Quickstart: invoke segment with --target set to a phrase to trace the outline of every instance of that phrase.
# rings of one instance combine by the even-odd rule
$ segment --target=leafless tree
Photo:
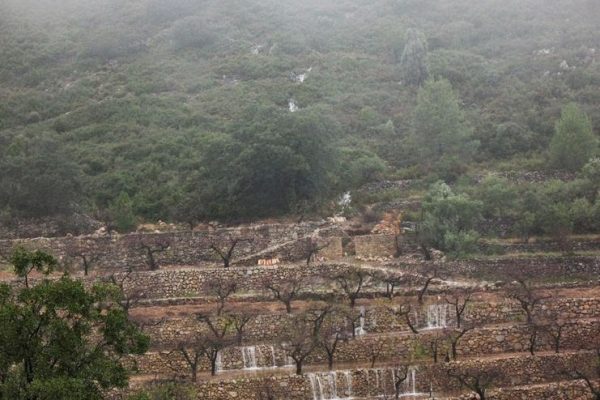
[[[131,309],[137,305],[144,297],[144,288],[137,285],[128,285],[132,281],[131,276],[134,271],[131,267],[127,271],[121,274],[112,274],[108,277],[108,281],[119,288],[119,293],[121,294],[120,303],[124,311],[129,315]]]
[[[415,334],[419,333],[416,326],[417,321],[413,322],[411,319],[411,315],[413,315],[413,308],[412,304],[408,301],[396,306],[387,306],[388,311],[394,315],[398,318],[403,320],[411,331]]]
[[[407,380],[409,372],[409,367],[406,365],[396,365],[394,368],[395,372],[394,377],[394,391],[395,399],[399,399],[401,394],[402,388],[403,383]]]
[[[366,345],[368,355],[370,362],[370,368],[374,368],[377,361],[380,358],[384,351],[384,345],[382,341],[376,340],[370,340]]]
[[[303,315],[300,315],[295,317],[290,325],[280,339],[280,346],[289,358],[293,359],[296,366],[296,375],[302,375],[302,367],[305,360],[316,348],[316,342],[312,330]]]
[[[479,366],[471,367],[462,367],[456,368],[452,365],[447,371],[448,376],[456,380],[465,388],[473,392],[478,396],[479,400],[486,400],[486,393],[494,384],[498,379],[500,375],[500,371],[494,367],[489,367],[483,368]]]
[[[561,318],[558,312],[556,312],[547,317],[542,320],[542,330],[545,335],[550,338],[554,350],[556,354],[560,353],[561,343],[564,329],[570,324],[567,320]]]
[[[306,265],[309,266],[313,258],[319,251],[325,249],[331,244],[330,240],[320,244],[317,238],[311,237],[307,239],[305,251],[305,255]]]
[[[405,282],[405,278],[403,275],[389,271],[382,271],[374,274],[374,279],[386,285],[386,289],[385,296],[391,300],[396,294],[396,288],[403,284]]]
[[[346,271],[342,272],[333,277],[334,280],[350,302],[350,307],[354,308],[356,301],[359,296],[362,289],[371,282],[372,274],[370,271],[357,267],[351,267]]]
[[[228,318],[230,319],[232,326],[235,331],[236,335],[236,342],[239,347],[243,344],[243,340],[244,332],[248,323],[255,319],[257,315],[253,312],[249,310],[242,310],[235,312],[228,312]]]
[[[345,319],[346,323],[350,325],[352,338],[356,338],[356,331],[359,323],[361,319],[367,317],[361,312],[363,311],[359,312],[355,309],[348,306],[344,306],[346,307],[341,308],[341,313]]]
[[[472,324],[468,326],[463,326],[460,328],[450,329],[446,329],[444,332],[450,345],[450,355],[452,360],[457,360],[458,356],[457,355],[458,342],[462,339],[465,334],[475,328]]]
[[[169,248],[171,244],[170,240],[162,235],[144,234],[131,234],[126,236],[126,241],[129,247],[143,252],[145,256],[145,265],[151,270],[158,270],[160,266],[156,259],[155,255],[164,252]]]
[[[292,302],[302,291],[304,284],[303,280],[301,278],[293,277],[281,282],[276,282],[270,277],[263,280],[263,287],[271,292],[274,298],[275,299],[281,302],[285,305],[287,314],[292,312]]]
[[[177,347],[177,352],[181,353],[185,359],[186,363],[190,369],[190,373],[192,382],[196,382],[197,378],[198,370],[201,363],[201,358],[205,355],[206,347],[205,339],[207,339],[202,335],[196,335],[193,341],[185,343],[183,342],[179,343]]]
[[[576,365],[573,362],[564,373],[565,375],[572,379],[577,379],[582,380],[590,393],[593,400],[600,400],[600,345],[599,343],[593,357],[584,365]]]
[[[436,279],[444,279],[440,273],[439,268],[436,264],[432,263],[428,263],[419,269],[419,273],[422,277],[423,280],[421,289],[418,292],[418,302],[422,304],[423,303],[423,299],[432,281]]]
[[[462,318],[468,304],[471,300],[473,292],[473,289],[466,289],[464,290],[458,290],[445,297],[446,302],[453,307],[455,314],[457,327],[461,328]]]
[[[212,296],[216,297],[218,304],[216,312],[219,317],[221,315],[226,305],[227,300],[230,296],[236,292],[238,286],[236,281],[224,276],[217,276],[207,281],[204,285],[204,291]]]
[[[211,241],[210,249],[218,255],[221,259],[223,263],[224,268],[229,268],[232,260],[235,249],[239,243],[247,239],[237,238],[230,236],[228,238],[228,242],[225,248],[218,244],[216,240]]]
[[[256,395],[258,400],[276,400],[275,391],[273,387],[273,382],[271,381],[272,377],[266,378],[262,378],[256,390]]]
[[[85,277],[88,276],[90,270],[100,258],[100,254],[94,252],[85,246],[83,244],[80,240],[75,239],[71,241],[67,242],[65,251],[67,256],[73,258],[79,258],[83,267]]]
[[[218,316],[203,314],[198,314],[198,319],[206,324],[208,331],[204,337],[202,342],[204,347],[204,353],[210,362],[211,368],[211,375],[216,375],[217,371],[217,362],[220,352],[234,343],[234,339],[230,337],[230,334],[232,322],[229,318]]]
[[[441,351],[445,341],[445,335],[443,331],[437,330],[429,335],[428,340],[428,345],[430,354],[432,358],[433,363],[436,364],[438,363]]]
[[[532,324],[536,308],[540,303],[542,301],[551,298],[551,296],[540,294],[533,286],[529,272],[519,271],[512,274],[512,276],[516,283],[508,292],[508,297],[517,301],[525,315],[527,324]]]
[[[333,369],[334,357],[340,343],[347,340],[350,336],[349,332],[340,324],[344,316],[339,308],[333,308],[325,315],[316,334],[317,346],[321,348],[327,355],[328,359],[328,366],[331,371]]]

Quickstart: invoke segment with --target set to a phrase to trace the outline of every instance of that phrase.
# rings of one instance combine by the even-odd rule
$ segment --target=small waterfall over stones
[[[364,306],[361,306],[360,309],[359,325],[355,329],[355,336],[360,336],[366,334],[366,332],[364,328],[365,324],[366,310]]]
[[[222,363],[222,357],[220,352],[217,352],[216,357],[215,364],[217,373],[222,371],[223,370]]]
[[[367,384],[366,393],[369,397],[395,398],[396,390],[396,383],[399,379],[400,370],[392,368],[381,368],[377,369],[364,370],[364,379]],[[417,367],[408,367],[407,374],[405,381],[399,382],[398,392],[398,396],[402,398],[406,398],[418,396],[423,396],[424,394],[417,391]]]
[[[257,370],[273,368],[277,368],[277,361],[274,347],[263,345],[261,346],[249,346],[241,347],[240,349],[242,360],[243,370]]]
[[[290,112],[295,112],[299,110],[299,108],[294,99],[289,99],[288,103],[288,107]]]
[[[253,370],[258,369],[257,356],[256,358],[257,346],[247,346],[241,348],[242,357],[243,363],[243,369],[248,370]],[[260,352],[260,349],[257,350]]]
[[[332,372],[312,373],[307,374],[310,383],[313,396],[313,400],[328,400],[351,399],[353,394],[352,389],[352,377],[350,371],[330,371]]]
[[[446,328],[447,324],[448,304],[432,304],[427,307],[427,329],[431,329]]]

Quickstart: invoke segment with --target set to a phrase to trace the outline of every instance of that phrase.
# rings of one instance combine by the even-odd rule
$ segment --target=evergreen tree
[[[460,156],[463,160],[474,151],[477,142],[472,140],[472,132],[465,122],[464,116],[451,85],[447,80],[437,80],[429,79],[419,91],[416,107],[413,116],[412,126],[413,136],[420,162],[428,164],[438,160],[444,156]]]
[[[578,108],[576,104],[572,103],[563,108],[560,120],[556,123],[555,133],[551,141],[549,151],[549,158],[550,164],[553,168],[562,169],[570,171],[577,171],[584,165],[597,153],[597,148],[598,144],[597,139],[593,134],[591,122],[585,113]]]
[[[407,29],[407,41],[401,56],[400,63],[402,70],[404,79],[407,84],[419,86],[424,83],[428,76],[428,68],[426,63],[427,53],[427,47],[426,42],[422,39],[422,35],[417,30],[411,29]]]

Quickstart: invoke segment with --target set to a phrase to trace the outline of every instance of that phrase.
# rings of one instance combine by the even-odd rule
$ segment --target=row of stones
[[[193,340],[199,333],[206,332],[206,324],[191,314],[189,317],[172,318],[144,321],[144,329],[151,338],[153,348],[167,348]],[[503,323],[513,323],[523,320],[523,313],[516,302],[507,299],[498,303],[477,302],[469,304],[463,317],[465,322],[469,322],[476,326]],[[560,316],[561,320],[570,321],[581,319],[600,318],[600,298],[554,298],[543,301],[538,307],[541,314],[550,317]],[[256,314],[245,326],[243,337],[246,343],[262,343],[275,341],[285,333],[294,315],[283,313]],[[355,314],[364,313],[363,331],[367,333],[407,332],[409,329],[404,319],[393,314],[388,308],[369,302],[366,307],[354,310]],[[410,317],[417,330],[434,327],[428,325],[428,308],[437,308],[436,303],[427,303],[410,313]],[[456,318],[453,308],[441,302],[437,319],[444,313],[445,326],[456,326]],[[346,324],[345,320],[340,322],[341,326]]]
[[[381,368],[377,369],[357,369],[342,371],[335,373],[315,373],[302,376],[290,375],[280,375],[265,377],[255,376],[204,382],[194,386],[196,398],[206,400],[229,400],[234,399],[257,400],[262,399],[261,395],[268,391],[276,398],[285,398],[291,400],[308,400],[314,398],[314,387],[311,383],[311,377],[320,376],[334,381],[340,395],[350,394],[357,398],[373,396],[389,395],[393,393],[392,380],[397,368]],[[455,374],[468,370],[494,371],[494,387],[512,387],[523,385],[545,384],[564,380],[566,371],[592,364],[595,354],[582,352],[550,355],[479,359],[439,364],[423,364],[415,366],[415,391],[423,393],[455,393],[461,390],[460,384],[449,375],[449,371]],[[118,400],[126,397],[126,393],[114,393],[109,399]],[[506,399],[507,397],[496,394],[490,398]],[[519,393],[517,399],[528,398]],[[529,397],[533,398],[549,398],[547,397]]]
[[[432,345],[436,346],[440,360],[450,353],[451,333],[443,330],[428,330],[416,335],[409,334],[367,335],[339,343],[335,355],[335,362],[340,363],[368,363],[374,359],[380,362],[398,360],[432,360]],[[480,328],[468,332],[458,341],[457,352],[459,357],[473,357],[494,354],[521,352],[529,348],[532,330],[528,325],[511,325]],[[178,373],[185,375],[189,369],[183,356],[179,351],[166,350],[159,352],[150,352],[144,355],[133,357],[139,373],[144,375],[155,374],[171,376]],[[593,346],[593,338],[600,338],[600,321],[579,321],[581,322],[564,328],[560,344],[561,350],[578,350]],[[256,364],[251,366],[267,368],[289,366],[291,362],[278,345],[260,345],[255,348]],[[243,347],[230,347],[221,352],[221,368],[225,370],[238,370],[250,367]],[[553,350],[552,336],[542,329],[538,334],[535,345],[535,351]],[[327,355],[323,350],[317,349],[305,359],[307,364],[323,364],[327,362]],[[199,370],[210,370],[208,360],[203,360]]]

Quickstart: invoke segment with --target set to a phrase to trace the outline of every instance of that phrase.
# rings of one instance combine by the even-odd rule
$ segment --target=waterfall
[[[361,306],[360,309],[359,326],[355,328],[355,334],[356,336],[360,336],[366,334],[366,332],[364,328],[365,324],[365,322],[366,310],[364,306]]]
[[[294,99],[289,99],[288,104],[289,110],[290,112],[294,112],[298,111],[299,108],[296,103]]]
[[[427,329],[446,328],[447,326],[447,322],[448,304],[433,304],[428,306],[427,311]]]
[[[241,348],[242,357],[243,363],[243,369],[249,370],[258,369],[258,365],[256,355],[257,350],[256,346],[247,346]]]
[[[217,351],[215,364],[216,366],[216,372],[218,372],[222,371],[222,360],[221,353]]]
[[[396,381],[398,377],[398,370],[393,368],[377,368],[379,369],[364,370],[366,384],[367,386],[365,393],[368,398],[380,397],[385,398],[395,397],[396,389]],[[417,368],[412,366],[408,368],[406,379],[399,385],[399,397],[408,398],[418,396],[423,396],[424,394],[417,391]],[[374,379],[371,379],[371,374],[374,374]],[[321,400],[321,398],[316,399]]]
[[[277,367],[276,358],[275,349],[274,351],[274,346],[270,346],[269,345],[271,354],[272,362],[272,368],[276,368]]]
[[[340,371],[339,373],[344,377],[338,383],[338,371],[330,371],[332,372],[312,373],[308,373],[306,376],[308,377],[312,392],[313,400],[333,400],[352,399],[352,377],[350,371]]]

